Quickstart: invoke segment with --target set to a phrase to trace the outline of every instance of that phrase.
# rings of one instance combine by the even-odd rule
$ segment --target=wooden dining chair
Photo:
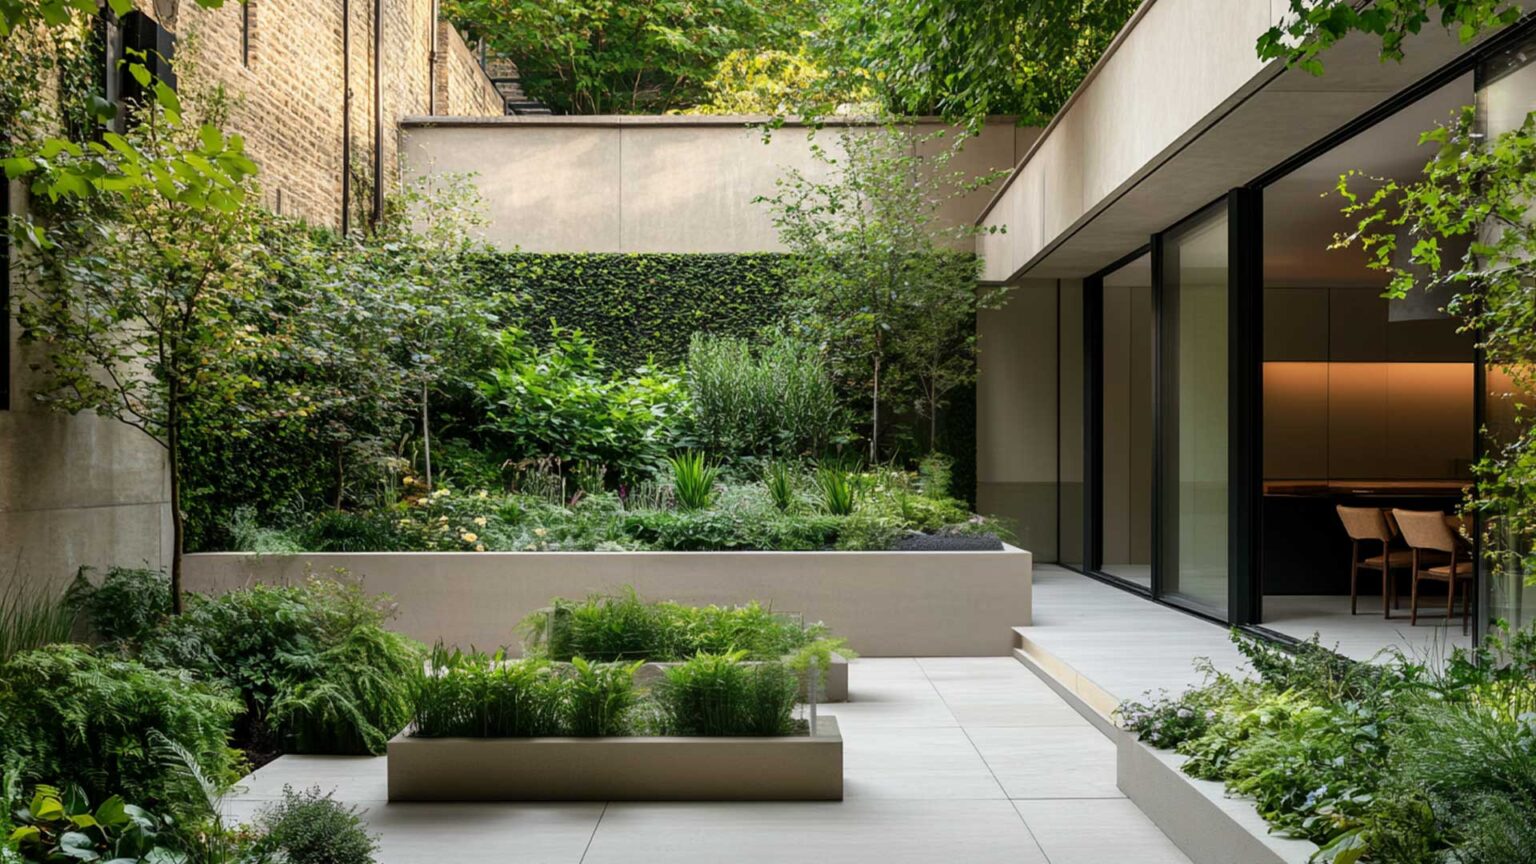
[[[1381,571],[1383,617],[1390,618],[1395,585],[1392,574],[1395,569],[1412,569],[1412,552],[1407,549],[1390,549],[1394,533],[1385,514],[1379,508],[1338,505],[1336,509],[1345,530],[1352,542],[1350,577],[1351,615],[1356,614],[1359,572],[1361,568]],[[1362,543],[1380,544],[1381,554],[1362,557]]]
[[[1394,509],[1392,513],[1406,543],[1412,551],[1412,589],[1410,605],[1410,624],[1416,624],[1420,580],[1444,581],[1447,585],[1446,621],[1454,618],[1454,607],[1458,584],[1467,583],[1463,590],[1463,633],[1468,629],[1472,599],[1472,584],[1475,577],[1475,564],[1450,526],[1444,513],[1440,511],[1417,511]],[[1444,564],[1430,564],[1430,557],[1449,554],[1449,562]]]

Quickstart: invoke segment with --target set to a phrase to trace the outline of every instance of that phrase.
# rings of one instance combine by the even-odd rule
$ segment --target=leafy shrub
[[[656,689],[661,725],[666,734],[701,736],[769,736],[789,734],[793,728],[793,712],[798,690],[798,679],[788,667],[775,661],[744,663],[745,651],[720,655],[703,653],[667,670],[664,681]]]
[[[789,334],[777,333],[756,349],[746,339],[695,333],[689,347],[687,378],[697,437],[712,450],[728,454],[767,456],[818,455],[833,445],[849,440],[847,416],[841,405],[824,360],[815,346]]]
[[[636,479],[650,476],[663,461],[686,414],[687,402],[680,378],[650,365],[627,377],[609,370],[580,331],[555,328],[546,347],[537,347],[525,331],[514,328],[500,333],[498,362],[476,384],[486,416],[481,430],[515,461],[552,456],[564,463],[584,462],[603,465],[620,478]]]
[[[143,861],[154,863],[176,860],[174,837],[167,823],[145,809],[125,802],[120,796],[111,795],[92,811],[87,794],[76,785],[61,791],[54,786],[38,785],[28,803],[17,811],[17,825],[8,836],[22,860],[28,862],[107,861],[118,864]]]
[[[141,655],[156,666],[193,670],[206,678],[225,681],[243,697],[246,708],[236,735],[245,746],[261,751],[280,750],[331,753],[378,753],[409,718],[408,677],[421,664],[421,646],[382,627],[394,610],[381,599],[366,597],[356,585],[314,578],[299,586],[274,587],[258,585],[212,598],[189,595],[186,613],[171,620],[144,644]]]
[[[429,669],[418,669],[412,677],[413,735],[424,737],[535,737],[558,734],[564,714],[564,684],[547,662],[539,659],[507,660],[504,653],[487,654],[445,650],[440,646],[433,651]]]
[[[700,510],[709,507],[715,496],[715,486],[719,476],[719,468],[704,454],[690,451],[673,457],[670,461],[672,471],[674,495],[680,507],[687,510]]]
[[[263,835],[257,848],[291,864],[372,864],[379,843],[368,834],[357,808],[336,802],[330,793],[322,794],[317,786],[298,793],[285,785],[282,799],[262,809],[257,815],[256,826]]]
[[[55,643],[69,641],[76,617],[75,611],[66,597],[40,589],[18,574],[14,572],[11,581],[0,594],[0,663],[19,653]]]
[[[90,568],[81,567],[69,591],[69,603],[85,618],[94,634],[105,642],[136,644],[144,640],[171,612],[170,579],[161,569],[110,567],[99,585],[93,585],[89,579]]]
[[[634,679],[635,674],[644,661],[638,661],[628,664],[590,662],[580,657],[574,657],[567,685],[562,726],[568,734],[583,737],[622,735],[629,729],[629,715],[638,700]]]
[[[153,737],[161,733],[187,749],[207,776],[232,780],[239,775],[236,754],[227,747],[232,721],[242,707],[224,688],[197,681],[189,670],[160,671],[131,660],[97,654],[82,645],[55,645],[17,655],[0,667],[0,764],[15,764],[22,779],[38,782],[70,777],[91,798],[104,801],[116,790],[134,800],[157,802],[172,796],[175,782],[153,751]]]
[[[234,510],[225,528],[229,538],[229,548],[234,551],[254,552],[260,554],[287,554],[305,551],[301,540],[293,531],[282,528],[263,526],[260,522],[255,508],[249,505],[242,505]]]
[[[1208,671],[1207,683],[1178,697],[1122,706],[1121,722],[1151,745],[1174,748],[1191,757],[1183,768],[1194,776],[1223,781],[1232,792],[1252,798],[1258,811],[1280,832],[1312,840],[1321,847],[1319,859],[1331,862],[1508,862],[1536,860],[1536,672],[1536,631],[1497,633],[1474,651],[1457,650],[1438,672],[1398,654],[1384,663],[1353,663],[1311,642],[1290,650],[1233,635],[1258,677],[1246,680]]]

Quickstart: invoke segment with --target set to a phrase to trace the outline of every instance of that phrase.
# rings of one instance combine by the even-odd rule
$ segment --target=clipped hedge
[[[554,321],[563,327],[579,329],[596,344],[601,357],[620,369],[631,369],[651,358],[661,364],[676,364],[685,361],[691,336],[698,331],[748,337],[781,318],[792,256],[780,253],[708,254],[639,253],[497,253],[476,260],[483,282],[515,308],[517,317],[528,322]]]

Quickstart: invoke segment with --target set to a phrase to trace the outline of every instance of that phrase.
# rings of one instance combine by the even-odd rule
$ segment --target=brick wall
[[[491,116],[505,114],[505,99],[489,79],[471,50],[451,23],[445,21],[438,24],[439,39],[437,59],[439,66],[435,81],[437,95],[433,113],[442,116]]]
[[[240,98],[228,127],[246,138],[248,152],[262,168],[261,181],[269,208],[322,225],[338,227],[342,216],[343,143],[349,130],[352,172],[350,224],[365,224],[371,204],[371,180],[380,170],[387,186],[399,180],[399,118],[433,112],[477,116],[503,114],[499,101],[485,98],[494,90],[466,49],[438,63],[438,73],[450,81],[433,87],[433,39],[442,39],[433,18],[433,0],[379,0],[382,116],[382,154],[374,154],[375,0],[231,0],[219,9],[205,9],[188,0],[141,0],[141,6],[193,47],[203,73],[226,84]],[[436,106],[434,97],[446,90],[449,107]],[[463,50],[463,42],[454,32],[448,43]],[[345,111],[347,90],[351,93],[350,109]]]

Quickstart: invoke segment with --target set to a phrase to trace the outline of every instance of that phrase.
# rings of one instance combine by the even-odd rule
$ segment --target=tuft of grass
[[[547,661],[537,659],[507,660],[502,650],[490,655],[476,652],[447,651],[440,645],[433,649],[430,663],[414,676],[412,691],[414,734],[423,737],[536,737],[558,734],[561,727],[563,686]]]
[[[0,592],[0,663],[19,653],[51,644],[69,642],[77,615],[61,593],[49,591],[19,574],[19,565],[13,568],[11,578],[4,590]]]
[[[847,516],[853,514],[858,498],[858,483],[856,475],[840,466],[827,465],[819,468],[816,473],[816,482],[821,495],[822,508],[830,515],[839,516]]]
[[[703,453],[690,450],[671,459],[674,495],[679,507],[686,510],[698,510],[707,508],[714,501],[716,484],[720,475],[720,467]]]
[[[738,651],[725,654],[702,653],[668,670],[665,679],[655,690],[662,730],[667,734],[690,736],[773,736],[791,734],[794,724],[793,713],[798,691],[798,681],[793,671],[778,662],[745,663],[745,652]]]
[[[629,715],[640,698],[633,679],[644,660],[627,664],[613,663],[595,663],[576,656],[572,661],[571,671],[566,680],[566,696],[563,707],[563,727],[568,734],[581,737],[624,735],[630,730]]]
[[[768,464],[764,476],[764,482],[774,507],[781,513],[788,512],[794,503],[795,495],[794,473],[789,464],[781,461],[775,461]]]

